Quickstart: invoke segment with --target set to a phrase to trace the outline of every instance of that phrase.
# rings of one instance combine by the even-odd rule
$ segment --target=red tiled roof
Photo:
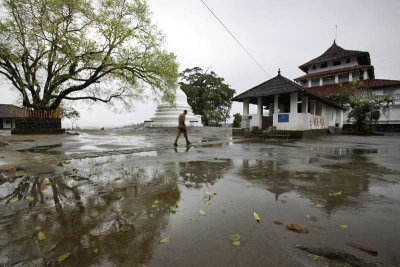
[[[338,84],[333,84],[321,86],[317,86],[308,88],[307,89],[317,94],[328,98],[331,94],[338,93],[343,92],[341,91],[352,89],[352,83],[348,82],[344,83]],[[398,86],[400,87],[400,81],[398,80],[373,79],[369,79],[371,80],[364,80],[363,79],[361,88],[372,89],[383,88],[387,87]]]
[[[334,69],[326,71],[313,73],[304,75],[293,80],[298,81],[302,79],[318,77],[325,76],[340,74],[350,72],[348,71],[361,70],[367,69],[367,70],[371,69],[372,74],[374,75],[373,70],[373,66],[367,65],[354,65],[356,66],[342,68],[338,69]]]

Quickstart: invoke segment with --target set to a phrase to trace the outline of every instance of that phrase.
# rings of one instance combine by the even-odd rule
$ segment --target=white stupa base
[[[176,93],[176,105],[174,106],[170,105],[163,97],[162,102],[158,107],[153,117],[149,121],[145,121],[144,127],[178,127],[179,124],[178,119],[179,115],[183,113],[185,109],[187,111],[185,123],[188,126],[193,126],[202,127],[203,125],[201,122],[201,116],[193,114],[192,109],[187,102],[187,97],[185,93],[179,88],[177,88]]]

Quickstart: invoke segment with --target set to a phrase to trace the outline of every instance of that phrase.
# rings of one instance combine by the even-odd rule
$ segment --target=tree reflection
[[[100,171],[98,177],[84,177],[71,173],[66,173],[61,177],[52,178],[34,177],[22,178],[14,181],[19,184],[4,198],[7,203],[18,197],[19,201],[24,201],[30,203],[26,213],[15,212],[12,217],[0,217],[3,220],[11,220],[7,227],[8,240],[13,240],[12,235],[19,232],[32,232],[34,227],[40,226],[47,238],[39,243],[42,250],[45,245],[56,244],[54,251],[40,255],[31,255],[44,257],[49,266],[58,265],[57,257],[67,252],[71,252],[72,256],[65,262],[66,265],[75,266],[103,265],[132,266],[139,264],[144,264],[150,259],[155,245],[159,243],[161,233],[168,225],[169,215],[180,199],[180,192],[177,185],[178,181],[178,174],[172,170],[160,171],[137,168],[121,170],[120,175],[121,179],[116,181],[111,177],[109,169],[105,168]],[[99,177],[107,177],[107,181],[103,183],[98,182]],[[99,248],[99,254],[92,253],[94,248]],[[121,227],[130,228],[130,231],[121,231]],[[155,200],[159,201],[157,207],[152,207]]]

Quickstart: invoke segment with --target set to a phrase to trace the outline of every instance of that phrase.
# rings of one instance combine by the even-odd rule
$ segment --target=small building
[[[370,55],[367,51],[347,50],[337,45],[335,40],[332,45],[321,55],[298,67],[306,74],[295,79],[300,85],[317,94],[324,97],[328,97],[332,94],[341,92],[346,89],[351,89],[354,81],[359,81],[362,89],[370,90],[373,95],[380,96],[392,96],[396,99],[396,103],[390,106],[387,110],[382,111],[380,119],[378,123],[381,129],[396,129],[400,131],[400,99],[397,99],[400,95],[400,80],[375,79],[374,67],[371,63]],[[344,123],[347,124],[347,115],[350,110],[349,108],[344,115]]]
[[[0,130],[3,129],[13,129],[15,128],[15,124],[16,114],[19,109],[20,111],[20,108],[14,105],[8,104],[0,104]]]
[[[255,127],[259,129],[266,129],[272,125],[272,129],[299,132],[319,130],[327,132],[329,127],[341,129],[343,125],[343,108],[327,99],[282,76],[279,70],[277,76],[240,94],[233,98],[233,101],[243,102],[242,128],[251,129]],[[255,104],[258,108],[257,114],[249,115],[249,104]]]

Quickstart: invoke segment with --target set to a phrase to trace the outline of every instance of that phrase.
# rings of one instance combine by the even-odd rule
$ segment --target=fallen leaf
[[[240,241],[236,241],[232,243],[232,244],[236,246],[240,246]]]
[[[63,164],[71,164],[71,161],[64,161]]]
[[[375,197],[381,197],[381,198],[385,196],[382,194],[375,194]]]
[[[13,203],[19,201],[19,199],[20,198],[16,197],[14,198],[9,202]]]
[[[41,227],[39,226],[38,226],[33,229],[37,231],[41,229]]]
[[[347,229],[348,227],[348,226],[344,224],[341,224],[337,226],[341,227],[339,228]]]
[[[257,222],[260,223],[261,220],[258,214],[254,211],[253,210],[253,215]]]
[[[16,171],[15,174],[15,176],[18,176],[23,174],[25,172],[21,170],[20,171]]]
[[[345,244],[359,249],[374,255],[377,255],[378,254],[377,250],[371,248],[366,246],[350,242],[345,242]]]
[[[277,220],[272,221],[276,224],[281,225],[284,223],[278,220]]]
[[[158,200],[155,200],[152,206],[154,208],[158,207]]]
[[[40,161],[43,163],[47,163],[47,161],[45,160]]]
[[[201,208],[198,208],[199,213],[203,216],[207,215],[206,214]]]
[[[198,219],[196,218],[191,218],[191,221],[198,221]]]
[[[115,182],[121,179],[121,177],[117,177],[114,179],[114,183]]]
[[[170,238],[168,235],[167,237],[166,237],[161,240],[160,239],[160,243],[165,243],[169,242]]]
[[[302,232],[307,233],[310,231],[307,228],[299,225],[292,224],[288,224],[287,226],[286,224],[286,228],[289,230],[297,232]]]
[[[52,250],[56,247],[56,244],[54,244],[45,246],[44,247],[42,251],[44,253],[50,252]]]
[[[28,201],[32,202],[35,198],[32,196],[31,195],[28,199]]]
[[[173,209],[172,207],[172,212],[175,213],[178,211],[178,207],[174,207]]]
[[[119,229],[121,232],[126,232],[131,230],[131,227],[129,226],[124,226]]]
[[[317,204],[316,207],[320,207],[320,208],[325,206],[321,204]]]
[[[306,218],[309,219],[312,217],[308,214],[306,214]]]
[[[329,196],[333,197],[331,196],[335,197],[343,195],[342,194],[342,192],[340,191],[338,192],[333,193],[329,193]]]
[[[98,248],[94,248],[93,251],[93,253],[98,254],[99,250]]]
[[[246,185],[247,188],[253,188],[255,186],[251,185]]]
[[[233,234],[228,237],[233,241],[239,241],[241,238],[239,234]]]
[[[45,182],[44,182],[40,185],[42,186],[46,186],[51,185],[51,182],[49,181]]]
[[[125,200],[125,197],[123,196],[118,200],[122,201]]]
[[[46,237],[44,233],[40,231],[38,234],[38,240],[41,241],[45,239],[46,239]]]
[[[4,227],[2,226],[0,226],[0,231],[4,229]]]
[[[58,261],[61,262],[68,258],[69,256],[70,258],[71,253],[69,252],[63,255],[59,256]]]

